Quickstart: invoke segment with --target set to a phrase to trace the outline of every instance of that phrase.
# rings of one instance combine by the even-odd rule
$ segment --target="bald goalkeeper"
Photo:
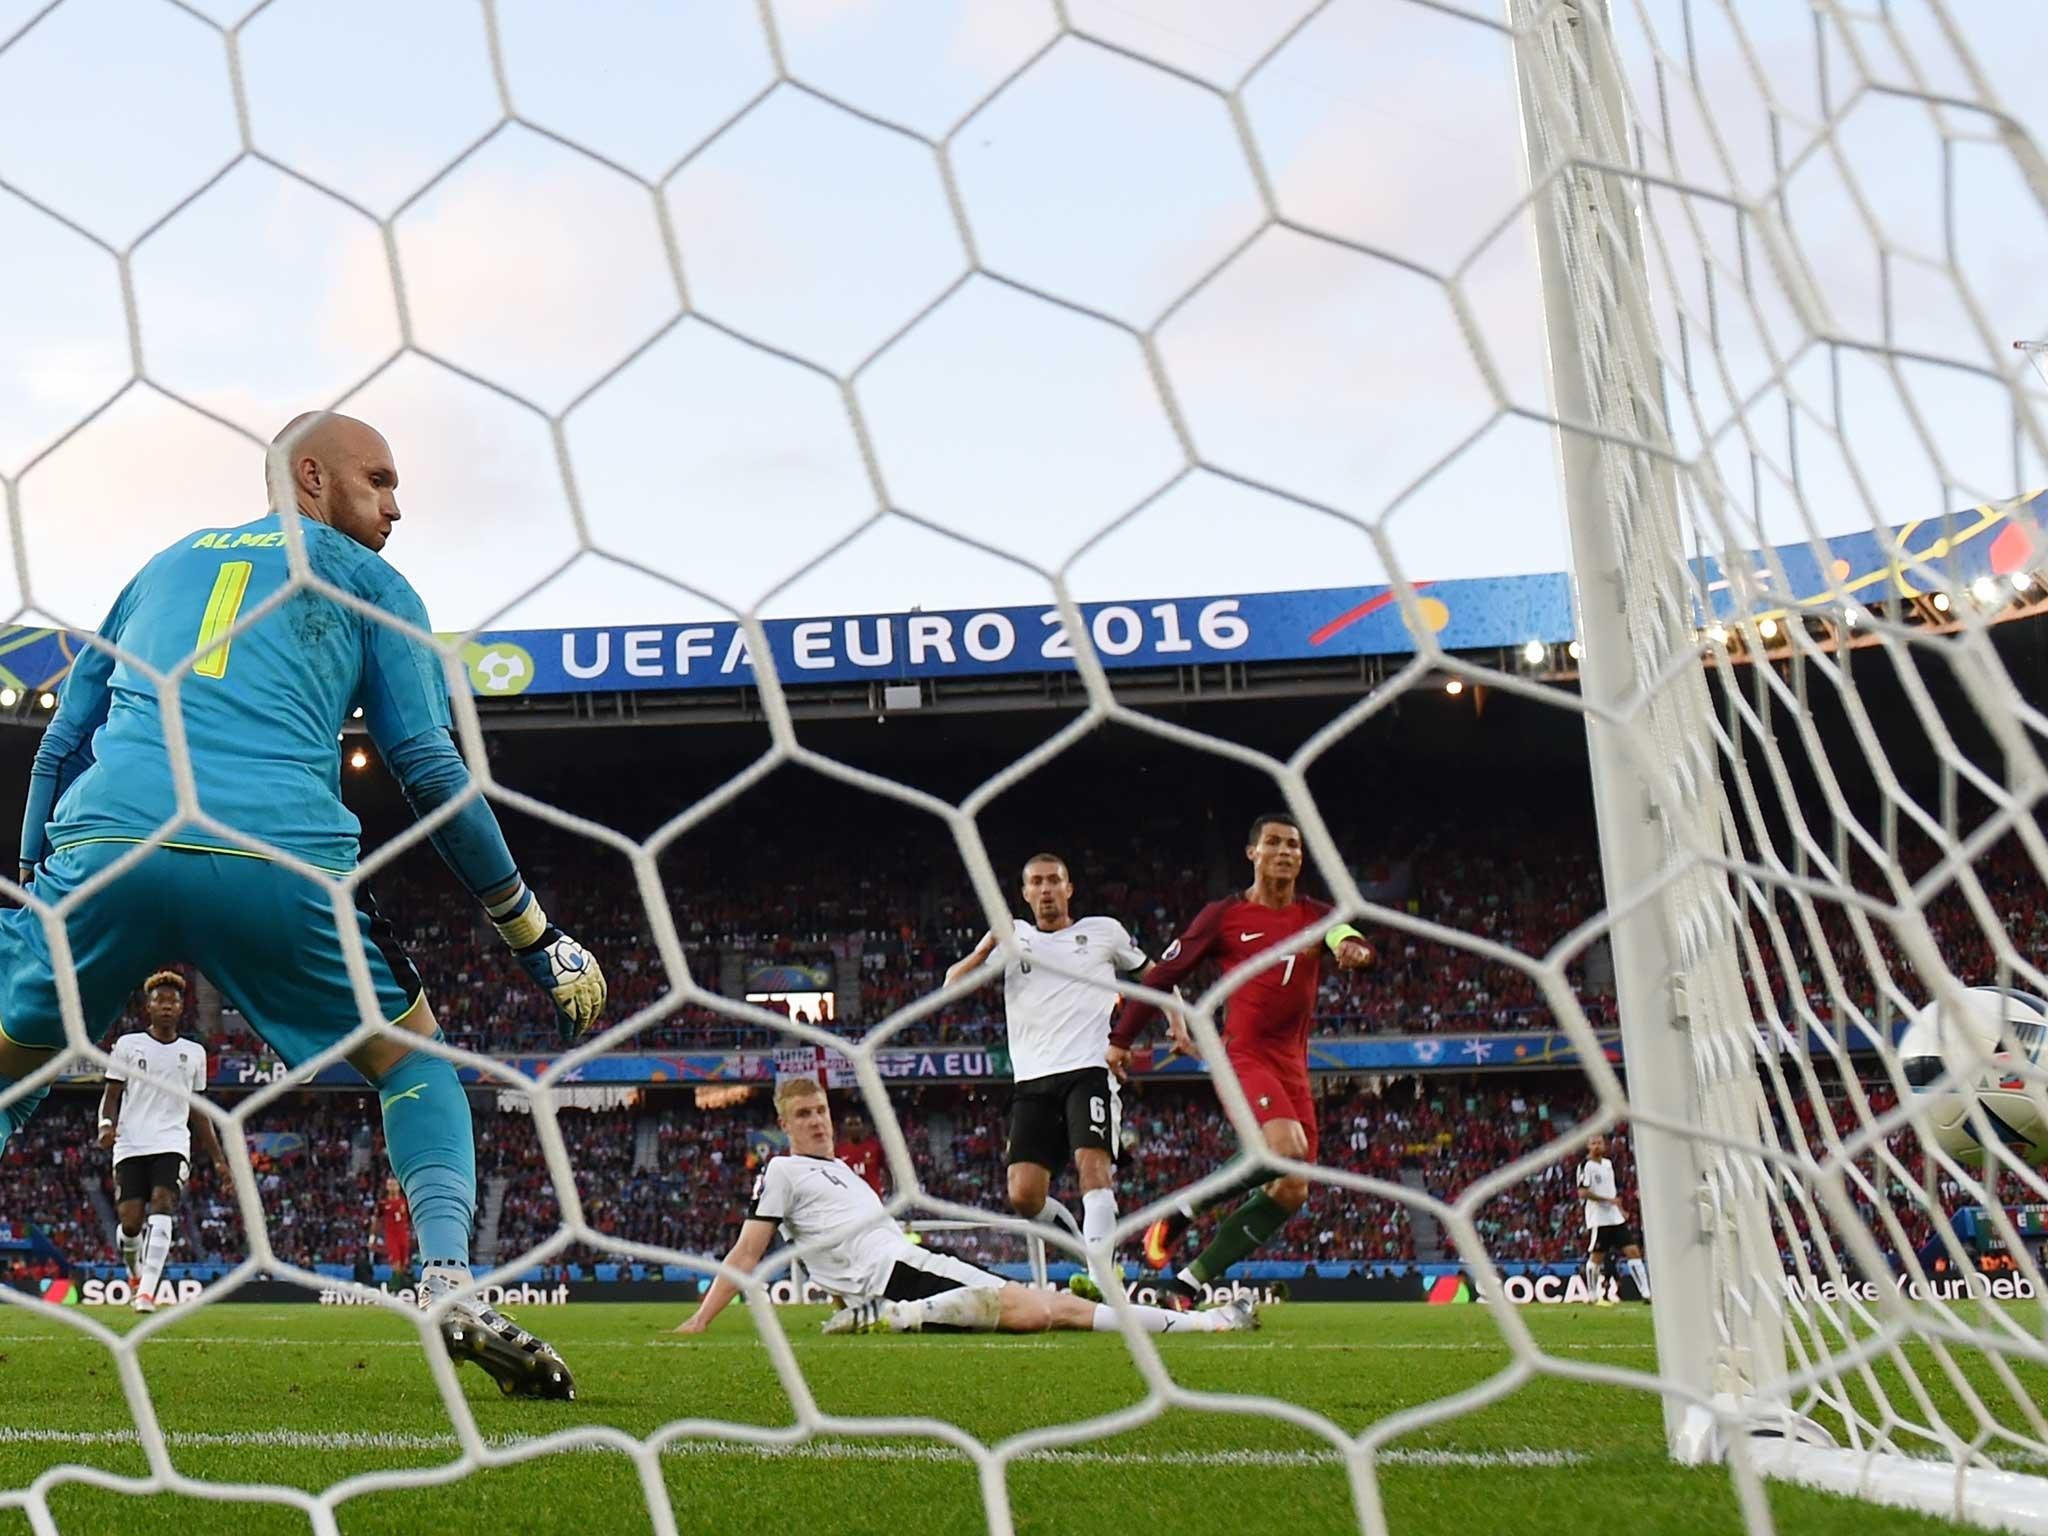
[[[286,425],[268,461],[272,506],[296,503],[311,573],[364,606],[362,611],[311,588],[294,592],[243,631],[234,628],[290,582],[282,515],[191,532],[148,561],[119,594],[99,635],[161,672],[197,656],[178,693],[200,811],[226,828],[337,877],[357,868],[360,825],[340,799],[338,733],[356,706],[418,817],[461,797],[471,780],[452,739],[446,677],[422,599],[380,555],[401,518],[390,446],[368,424],[340,415],[306,415]],[[362,1023],[329,889],[211,827],[186,823],[68,915],[67,930],[88,1036],[100,1037],[141,979],[165,961],[187,959],[207,975],[290,1067],[326,1049]],[[54,905],[178,817],[163,702],[146,674],[94,648],[75,661],[33,765],[21,842],[22,881]],[[423,1305],[467,1283],[476,1191],[471,1112],[453,1066],[398,1037],[363,1043],[348,1059],[378,1089],[390,1158],[411,1210],[421,1255]],[[430,834],[436,850],[483,907],[524,970],[553,999],[566,1039],[587,1030],[601,1014],[606,988],[597,961],[552,923],[522,879],[489,805],[478,795]],[[52,958],[42,924],[30,910],[0,911],[0,1090],[38,1068],[64,1041]],[[509,1394],[573,1398],[573,1380],[557,1353],[473,1297],[451,1307],[441,1328],[452,1356],[477,1362]],[[419,975],[361,883],[353,916],[379,1014],[404,1036],[441,1037]],[[44,1097],[40,1089],[0,1109],[0,1149]],[[410,624],[410,635],[372,614]]]

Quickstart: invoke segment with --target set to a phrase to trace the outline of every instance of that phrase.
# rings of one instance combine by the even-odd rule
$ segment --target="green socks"
[[[1261,1190],[1248,1198],[1223,1221],[1210,1245],[1182,1272],[1202,1285],[1216,1281],[1233,1265],[1262,1245],[1283,1227],[1293,1214]]]

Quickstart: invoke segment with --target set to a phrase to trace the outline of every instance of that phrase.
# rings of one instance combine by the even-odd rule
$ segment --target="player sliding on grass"
[[[777,1087],[777,1119],[790,1138],[791,1152],[772,1159],[756,1179],[752,1207],[725,1264],[737,1273],[752,1274],[780,1230],[787,1242],[826,1241],[804,1258],[811,1281],[848,1304],[824,1324],[826,1334],[939,1331],[1032,1333],[1049,1329],[1113,1332],[1120,1326],[1114,1309],[1069,1293],[1044,1291],[1017,1284],[945,1254],[909,1242],[871,1187],[833,1154],[832,1118],[825,1090],[812,1078],[789,1078]],[[1243,1302],[1196,1313],[1132,1306],[1141,1328],[1156,1333],[1243,1331],[1258,1327],[1257,1313]],[[674,1331],[688,1335],[701,1334],[739,1291],[733,1280],[720,1274],[694,1313]]]
[[[1050,1209],[1072,1220],[1048,1191],[1053,1172],[1072,1157],[1082,1194],[1083,1215],[1079,1231],[1094,1256],[1107,1263],[1117,1215],[1112,1176],[1120,1119],[1117,1078],[1105,1066],[1116,975],[1141,969],[1147,960],[1120,922],[1108,916],[1071,916],[1072,884],[1064,859],[1042,852],[1025,862],[1021,893],[1035,920],[1016,924],[1018,958],[1002,963],[1007,1036],[1015,1081],[1006,1146],[1008,1194],[1013,1210],[1029,1220]],[[944,974],[947,985],[985,965],[998,943],[993,931]],[[1099,1301],[1099,1286],[1077,1274],[1081,1293]]]
[[[1216,958],[1228,969],[1271,959],[1230,994],[1222,1033],[1225,1053],[1273,1155],[1315,1162],[1320,1139],[1307,1068],[1307,1041],[1320,978],[1319,955],[1306,933],[1323,922],[1332,907],[1295,891],[1304,856],[1300,828],[1289,814],[1268,812],[1251,825],[1246,853],[1254,872],[1253,884],[1240,895],[1209,903],[1143,976],[1144,985],[1161,992],[1172,988],[1205,959]],[[1307,1202],[1308,1181],[1292,1173],[1273,1179],[1261,1171],[1197,1204],[1185,1203],[1146,1230],[1144,1256],[1153,1269],[1168,1269],[1174,1249],[1198,1214],[1244,1194],[1249,1196],[1223,1221],[1209,1247],[1165,1283],[1186,1303],[1271,1237]],[[1111,1035],[1110,1066],[1122,1074],[1132,1045],[1159,1013],[1155,1006],[1128,1001]],[[1338,923],[1320,937],[1342,970],[1369,966],[1374,951],[1355,927]],[[1199,1054],[1181,1018],[1169,1021],[1177,1049],[1192,1056]]]
[[[178,688],[184,747],[200,809],[223,824],[339,878],[356,869],[360,826],[340,800],[337,737],[355,705],[418,816],[449,805],[471,787],[452,737],[445,671],[430,644],[372,616],[381,612],[430,633],[421,598],[379,555],[400,517],[391,449],[369,425],[338,415],[298,417],[281,432],[272,503],[296,502],[310,575],[369,610],[302,588],[238,634],[233,627],[291,581],[282,514],[190,533],[151,559],[120,593],[99,635],[161,672],[198,655]],[[165,702],[145,673],[95,647],[75,661],[33,766],[21,843],[22,880],[51,905],[80,890],[167,826],[167,838],[69,912],[66,925],[87,1035],[104,1032],[135,983],[167,957],[187,957],[220,988],[289,1067],[298,1065],[357,1028],[361,1018],[329,889],[211,828],[180,823]],[[477,1190],[470,1109],[452,1063],[382,1035],[347,1058],[379,1091],[389,1156],[409,1202],[421,1248],[423,1306],[466,1285]],[[551,997],[566,1033],[585,1031],[601,1014],[606,988],[597,962],[549,921],[521,878],[488,803],[472,797],[430,835],[438,852],[483,906],[528,975]],[[20,908],[0,913],[0,1090],[40,1067],[64,1044],[55,961],[38,914]],[[444,1312],[440,1331],[453,1358],[474,1360],[510,1394],[573,1398],[571,1375],[553,1349],[468,1297]],[[419,976],[361,882],[352,916],[375,1007],[399,1032],[440,1038]],[[0,1145],[33,1114],[46,1089],[0,1107]]]

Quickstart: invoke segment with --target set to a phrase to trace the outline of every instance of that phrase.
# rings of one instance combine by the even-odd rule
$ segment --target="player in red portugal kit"
[[[394,1279],[410,1270],[412,1227],[408,1205],[396,1177],[387,1177],[384,1195],[377,1203],[377,1216],[385,1259],[392,1271]]]
[[[1217,960],[1228,972],[1248,963],[1259,967],[1229,995],[1222,1032],[1226,1056],[1274,1155],[1305,1162],[1315,1162],[1320,1138],[1307,1067],[1307,1044],[1320,976],[1320,948],[1327,946],[1341,970],[1370,966],[1375,953],[1358,929],[1340,922],[1319,933],[1332,906],[1295,892],[1304,857],[1298,824],[1287,813],[1267,813],[1252,823],[1246,851],[1255,879],[1242,894],[1209,903],[1141,979],[1152,990],[1169,991],[1205,960]],[[1150,1226],[1143,1241],[1146,1259],[1156,1270],[1170,1268],[1174,1250],[1199,1212],[1248,1195],[1223,1221],[1209,1247],[1165,1283],[1187,1300],[1273,1236],[1307,1202],[1308,1180],[1291,1174],[1276,1179],[1257,1173],[1198,1204],[1186,1204]],[[1156,1006],[1128,1001],[1111,1033],[1109,1064],[1121,1077],[1133,1045],[1159,1013]],[[1171,1021],[1176,1047],[1196,1054],[1183,1021]]]

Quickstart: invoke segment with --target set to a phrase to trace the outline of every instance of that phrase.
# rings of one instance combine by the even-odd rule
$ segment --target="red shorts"
[[[1316,1162],[1319,1149],[1319,1128],[1305,1061],[1282,1061],[1261,1053],[1231,1050],[1226,1052],[1253,1113],[1260,1125],[1279,1119],[1293,1119],[1303,1125],[1307,1140],[1306,1161]]]

